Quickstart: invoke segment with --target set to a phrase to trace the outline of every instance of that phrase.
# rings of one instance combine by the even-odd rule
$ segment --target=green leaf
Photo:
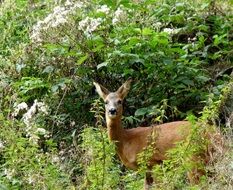
[[[182,83],[188,86],[194,86],[194,82],[192,80],[186,79],[181,81],[183,82]]]
[[[54,69],[54,67],[52,66],[48,66],[41,72],[44,73],[52,73]]]
[[[93,49],[92,50],[93,52],[97,52],[102,49],[105,45],[103,44],[101,44],[99,45]]]
[[[104,62],[102,63],[97,65],[97,70],[103,67],[106,67],[108,64],[108,62]]]
[[[149,35],[153,34],[154,30],[153,30],[149,28],[144,28],[142,31],[142,35],[146,36]]]
[[[141,40],[137,37],[131,37],[128,42],[129,45],[132,46],[133,46],[139,43],[140,41]]]
[[[135,113],[135,116],[142,116],[148,113],[149,109],[147,108],[139,108],[141,109],[137,109]]]
[[[78,65],[80,65],[86,61],[89,56],[87,53],[86,55],[81,57],[77,62]]]

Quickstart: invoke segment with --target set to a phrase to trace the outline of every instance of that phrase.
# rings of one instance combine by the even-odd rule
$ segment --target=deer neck
[[[121,144],[123,135],[123,130],[122,125],[121,118],[109,119],[111,118],[106,117],[107,125],[108,132],[108,136],[110,140],[115,142],[117,144]]]

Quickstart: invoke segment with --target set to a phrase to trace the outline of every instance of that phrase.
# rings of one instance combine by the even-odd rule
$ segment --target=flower
[[[0,150],[4,148],[5,147],[2,141],[0,141]]]
[[[33,175],[30,175],[28,178],[28,183],[30,184],[34,184],[36,182],[36,178],[35,180]]]
[[[30,128],[31,122],[32,120],[34,115],[35,115],[37,111],[40,112],[41,112],[47,115],[48,113],[48,109],[47,104],[46,106],[44,102],[38,102],[38,100],[34,100],[34,103],[33,104],[28,111],[24,114],[22,120],[23,118],[23,121],[25,124],[27,128],[28,131],[31,127]]]
[[[30,122],[32,118],[35,114],[36,113],[37,99],[36,101],[35,99],[33,104],[28,111],[24,114],[22,120],[23,118],[23,121],[28,128],[30,128]]]
[[[53,29],[68,23],[68,16],[72,14],[78,9],[82,8],[85,6],[83,2],[77,2],[75,3],[70,1],[66,1],[65,6],[58,6],[54,7],[53,11],[49,14],[47,16],[44,20],[39,21],[33,26],[30,38],[34,43],[42,42],[43,40],[43,31],[49,30],[49,29],[53,28]]]
[[[112,23],[115,24],[116,24],[121,21],[125,19],[126,19],[127,15],[125,11],[121,8],[123,8],[123,6],[119,6],[121,7],[117,7],[119,8],[115,11],[114,16],[112,20]]]
[[[37,134],[42,135],[44,135],[48,132],[43,128],[37,128],[36,131]]]
[[[12,169],[5,169],[4,171],[4,175],[5,175],[7,179],[11,180],[13,177],[15,173],[15,170],[14,169],[10,170]]]
[[[80,21],[79,24],[79,30],[83,31],[85,35],[86,34],[88,36],[90,36],[92,33],[93,32],[96,30],[97,30],[98,26],[102,23],[102,19],[100,18],[94,19],[96,18],[87,17],[86,18]]]
[[[55,163],[59,163],[60,159],[57,155],[53,155],[52,158],[52,163],[57,164]]]
[[[160,28],[162,25],[162,23],[160,22],[156,22],[152,25],[157,29]]]
[[[163,31],[171,35],[176,34],[181,30],[179,29],[165,28],[164,27]]]
[[[28,105],[24,102],[23,102],[19,104],[18,104],[17,108],[21,110],[26,109],[28,109]]]
[[[109,14],[110,10],[110,8],[106,5],[102,5],[98,10],[97,8],[97,12],[101,12],[107,14]]]
[[[30,141],[35,145],[37,145],[40,138],[40,137],[34,134],[30,134],[29,141]]]
[[[19,113],[21,110],[27,110],[28,109],[28,105],[24,102],[23,102],[19,104],[18,104],[15,109],[12,115],[14,116],[12,117],[16,117]]]
[[[37,105],[38,111],[44,113],[46,116],[48,113],[48,106],[43,102],[38,102]]]

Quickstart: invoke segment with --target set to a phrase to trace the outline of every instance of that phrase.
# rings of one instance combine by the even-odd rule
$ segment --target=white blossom
[[[76,121],[71,121],[70,126],[73,127],[74,127],[76,123],[74,122]]]
[[[27,128],[28,131],[31,127],[31,123],[33,119],[33,118],[37,111],[45,114],[48,114],[48,109],[47,104],[46,106],[44,102],[38,102],[38,100],[34,100],[34,103],[33,104],[28,111],[24,114],[22,120],[23,118],[23,121],[25,124]]]
[[[22,110],[23,109],[28,109],[28,105],[24,102],[23,102],[19,104],[18,103],[18,107],[17,105],[18,109]]]
[[[13,114],[11,114],[15,117],[18,115],[21,110],[27,110],[28,109],[28,105],[24,102],[23,102],[19,104],[18,104],[14,110]]]
[[[164,27],[163,31],[171,35],[176,34],[181,30],[179,29],[165,28]]]
[[[115,14],[115,18],[116,17],[120,18],[124,13],[124,12],[120,7],[116,10]]]
[[[0,142],[0,150],[4,148],[5,147],[3,142],[1,140]]]
[[[33,175],[30,175],[28,178],[28,182],[29,184],[33,184],[37,181],[35,180]]]
[[[22,120],[23,118],[23,121],[28,128],[30,127],[30,122],[34,115],[35,115],[37,108],[36,110],[37,104],[37,100],[35,100],[33,104],[28,111],[24,114]]]
[[[85,6],[83,2],[76,2],[66,1],[65,6],[58,6],[54,7],[53,11],[49,14],[47,16],[44,20],[39,21],[33,26],[31,35],[30,36],[31,41],[36,43],[38,42],[42,42],[43,40],[43,31],[45,31],[51,28],[56,28],[65,24],[68,23],[68,16],[72,14],[78,9],[82,8]]]
[[[124,11],[122,6],[119,6],[121,7],[117,7],[119,8],[115,11],[112,21],[113,24],[117,24],[117,23],[126,19],[127,17],[126,11]]]
[[[57,155],[53,155],[52,158],[52,163],[57,164],[55,163],[59,163],[60,159]]]
[[[159,28],[163,25],[162,24],[161,22],[155,22],[153,25],[154,27],[158,29]]]
[[[107,14],[111,13],[110,12],[110,8],[106,5],[102,5],[98,10],[97,8],[97,12],[101,12]]]
[[[119,20],[117,18],[113,18],[112,21],[113,24],[116,24]]]
[[[79,30],[83,31],[84,33],[85,34],[89,36],[90,35],[96,30],[97,30],[98,26],[102,23],[102,19],[100,18],[94,19],[96,18],[87,17],[86,18],[80,21],[79,24]]]
[[[66,7],[67,6],[70,6],[74,3],[72,1],[68,0],[65,2]]]
[[[38,134],[43,135],[44,135],[48,132],[43,128],[37,128],[35,132]]]
[[[44,113],[46,116],[48,113],[48,106],[43,102],[37,102],[37,105],[38,111]]]
[[[4,175],[5,175],[7,179],[11,180],[14,175],[15,171],[14,169],[10,170],[12,169],[5,169],[4,171]]]
[[[34,144],[37,145],[40,138],[39,136],[32,133],[27,135],[30,135],[29,140],[30,141]]]

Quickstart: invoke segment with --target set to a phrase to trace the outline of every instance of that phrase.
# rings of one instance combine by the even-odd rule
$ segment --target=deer
[[[122,125],[123,101],[128,93],[131,85],[132,79],[130,78],[118,88],[118,90],[114,92],[110,92],[107,88],[96,82],[93,82],[97,92],[103,100],[105,104],[105,116],[107,127],[107,131],[109,140],[115,144],[117,154],[124,166],[130,169],[137,170],[139,166],[138,163],[138,156],[148,145],[152,139],[156,150],[150,160],[149,159],[148,170],[145,176],[144,189],[147,190],[152,186],[153,182],[153,178],[151,172],[151,168],[156,164],[160,164],[167,159],[166,155],[167,151],[175,147],[177,142],[185,140],[190,133],[191,125],[190,121],[175,121],[167,123],[157,125],[153,125],[146,127],[139,127],[128,129],[124,129]],[[192,171],[188,176],[192,182],[192,177],[195,176],[194,183],[196,183],[196,178],[203,174],[203,171],[200,172],[196,171]],[[156,133],[156,138],[152,138],[151,139],[151,135]]]

